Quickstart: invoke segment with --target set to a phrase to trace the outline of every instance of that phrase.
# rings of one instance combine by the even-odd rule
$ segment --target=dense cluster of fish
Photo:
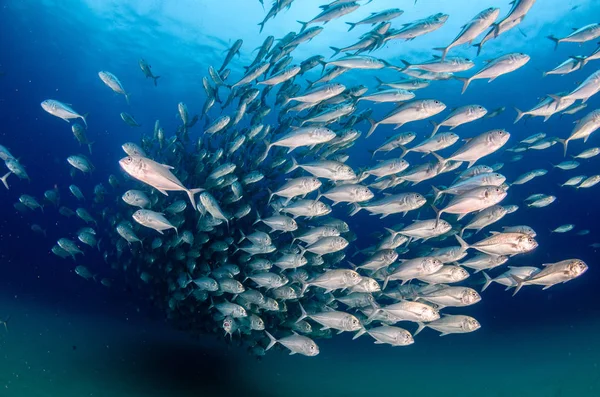
[[[207,97],[201,114],[193,117],[184,103],[178,103],[181,126],[169,137],[157,119],[152,136],[144,134],[139,145],[128,141],[122,147],[127,156],[118,162],[125,176],[109,175],[110,189],[100,182],[90,195],[72,184],[69,188],[76,210],[61,205],[58,189],[47,190],[43,196],[65,217],[77,216],[84,223],[73,235],[60,238],[52,248],[53,254],[76,261],[75,273],[108,286],[112,283],[80,263],[85,252],[98,249],[108,264],[142,286],[173,322],[196,332],[223,333],[238,340],[259,356],[278,343],[293,353],[314,356],[320,352],[315,339],[332,336],[332,331],[370,335],[378,343],[402,346],[414,343],[413,337],[427,327],[446,335],[473,332],[481,326],[472,316],[440,313],[447,308],[465,308],[483,299],[473,288],[461,285],[480,271],[485,279],[484,291],[493,281],[517,292],[526,285],[541,285],[545,288],[577,278],[588,269],[581,259],[565,259],[540,266],[505,266],[511,258],[536,249],[536,232],[527,225],[515,225],[492,232],[495,223],[520,208],[516,205],[502,205],[509,191],[549,172],[545,169],[534,169],[509,182],[500,172],[503,164],[483,165],[480,160],[502,150],[518,162],[529,151],[547,149],[560,141],[566,153],[569,141],[587,138],[600,127],[600,110],[593,110],[577,122],[570,136],[562,138],[538,133],[506,148],[512,134],[503,129],[484,131],[460,144],[454,129],[482,118],[497,116],[504,108],[489,111],[477,104],[460,105],[435,122],[429,136],[419,137],[414,132],[400,131],[372,152],[373,162],[355,168],[347,164],[348,150],[389,124],[399,128],[414,121],[429,119],[447,110],[440,100],[419,98],[417,91],[439,80],[461,80],[464,92],[476,79],[493,80],[527,65],[529,55],[506,52],[471,74],[475,61],[450,55],[453,49],[482,37],[477,48],[519,25],[536,1],[514,0],[510,12],[500,20],[499,8],[486,8],[464,24],[461,31],[430,60],[396,65],[368,54],[395,40],[412,40],[443,27],[449,16],[441,13],[395,26],[391,23],[405,13],[398,9],[380,10],[361,20],[347,22],[351,31],[370,26],[359,41],[342,48],[333,47],[335,60],[316,55],[294,64],[293,51],[324,31],[324,25],[372,2],[340,0],[322,6],[320,14],[278,40],[269,35],[241,76],[227,68],[244,43],[236,40],[221,65],[210,66],[202,81]],[[599,70],[570,92],[550,94],[529,111],[519,111],[516,118],[576,114],[600,88]],[[392,215],[413,221],[385,229],[373,217],[369,224],[380,231],[373,246],[363,247],[342,217],[364,212],[384,218]],[[402,72],[405,78],[390,83],[379,80],[379,90],[343,85],[336,78],[357,69],[375,70],[385,68]],[[93,148],[86,134],[87,118],[62,101],[45,100],[43,110],[72,124],[72,132],[80,144]],[[594,23],[553,41],[557,43],[590,41],[600,37],[600,25]],[[3,146],[0,153],[9,171],[1,179],[8,190],[10,175],[28,179],[24,166]],[[567,74],[600,57],[598,51],[586,57],[572,57],[546,74]],[[89,157],[79,154],[67,158],[73,176],[95,170]],[[450,185],[419,193],[414,185],[451,173],[457,175]],[[554,167],[569,171],[600,152],[600,148],[590,148]],[[128,92],[114,74],[102,70],[98,75],[107,87],[129,100]],[[589,188],[600,182],[600,175],[570,177],[562,186]],[[262,30],[268,21],[292,6],[293,0],[275,0],[260,26]],[[555,196],[535,193],[524,201],[529,208],[545,207],[557,200]],[[43,204],[25,193],[14,206],[21,211],[43,210]],[[372,119],[373,107],[396,105],[382,118]],[[304,85],[303,75],[323,66],[322,75]],[[157,84],[157,78],[143,59],[139,68]],[[133,128],[140,125],[130,114],[120,113],[124,122]],[[561,225],[552,232],[563,233],[573,230],[575,225]],[[395,325],[400,322],[415,324],[413,333]],[[116,206],[106,197],[116,194],[122,198]],[[453,145],[459,148],[449,155],[438,154]],[[472,239],[483,228],[492,233]],[[398,156],[383,160],[383,156],[395,150]],[[31,230],[46,234],[37,223]],[[488,271],[501,271],[491,278]],[[201,120],[205,126],[192,129]],[[454,243],[437,245],[447,239]]]

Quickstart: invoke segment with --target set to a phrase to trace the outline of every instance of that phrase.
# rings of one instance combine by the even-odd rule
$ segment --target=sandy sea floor
[[[509,332],[495,333],[482,331],[477,335],[458,335],[440,338],[431,330],[424,331],[415,345],[405,348],[374,345],[368,335],[352,342],[350,334],[319,342],[321,353],[317,358],[290,356],[278,348],[259,362],[236,348],[210,337],[199,341],[171,329],[159,319],[153,320],[133,309],[117,314],[107,308],[85,311],[77,304],[41,302],[33,295],[19,296],[2,291],[0,295],[0,318],[11,313],[8,333],[0,329],[0,397],[165,396],[338,396],[342,397],[383,395],[454,396],[532,396],[536,397],[593,396],[600,395],[600,343],[597,337],[600,325],[596,322],[523,331],[516,327]]]

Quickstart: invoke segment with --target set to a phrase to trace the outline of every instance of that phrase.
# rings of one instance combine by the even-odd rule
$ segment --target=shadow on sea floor
[[[176,331],[160,320],[150,320],[132,310],[125,316],[122,309],[112,313],[100,309],[83,312],[46,302],[31,296],[0,294],[0,314],[12,313],[7,330],[0,330],[0,397],[73,397],[96,396],[126,397],[199,396],[263,396],[268,397],[282,395],[269,391],[269,383],[262,383],[249,376],[243,376],[255,361],[242,350],[225,344],[214,337],[203,337],[193,341],[186,333]]]
[[[280,395],[270,393],[264,390],[256,390],[257,384],[247,384],[240,374],[244,374],[244,367],[248,365],[248,361],[244,359],[240,361],[233,360],[230,354],[223,355],[223,346],[219,343],[218,350],[199,346],[195,346],[191,343],[172,341],[153,341],[151,345],[143,344],[129,344],[121,347],[124,362],[119,366],[115,368],[116,372],[126,375],[129,380],[136,383],[143,384],[155,391],[161,391],[176,396],[262,396],[267,397]]]

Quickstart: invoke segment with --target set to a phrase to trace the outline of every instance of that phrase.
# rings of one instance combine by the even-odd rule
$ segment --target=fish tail
[[[552,35],[547,36],[547,38],[551,40],[555,43],[554,51],[555,49],[555,52],[557,48],[560,41],[561,40]]]
[[[431,120],[430,121],[430,122],[433,126],[434,127],[432,132],[430,136],[431,137],[433,137],[437,132],[441,125],[441,123],[437,123]]]
[[[299,166],[297,162],[297,161],[294,156],[290,156],[291,158],[292,165],[288,171],[287,170],[286,174],[291,172],[297,169]]]
[[[85,125],[86,129],[88,128],[87,122],[87,118],[89,115],[89,113],[86,113],[82,116],[80,116]]]
[[[426,328],[426,326],[425,324],[421,322],[417,322],[418,326],[417,330],[414,332],[413,336],[415,336],[419,334],[422,330]]]
[[[458,242],[463,250],[465,251],[471,248],[469,244],[465,242],[465,240],[461,237],[457,235],[455,235],[455,237]]]
[[[409,149],[402,145],[400,145],[401,151],[402,149],[402,155],[401,153],[400,158],[402,158],[406,156],[411,150],[412,149]]]
[[[493,279],[484,271],[482,271],[482,273],[485,278],[485,282],[482,288],[482,292],[486,290],[493,281]]]
[[[569,140],[567,139],[558,139],[558,141],[562,144],[564,149],[563,152],[564,157],[566,157],[567,153],[568,145]]]
[[[125,98],[128,105],[130,105],[130,99],[129,95],[131,94],[128,93],[123,94],[125,95]]]
[[[7,325],[9,320],[10,320],[11,316],[9,314],[4,320],[0,320],[0,324],[3,325],[4,328],[7,333],[8,331]]]
[[[96,142],[89,142],[88,145],[88,149],[90,154],[92,154],[92,145]]]
[[[360,205],[356,203],[352,203],[353,210],[349,213],[349,216],[353,216],[359,212],[359,211],[363,209]]]
[[[300,302],[298,303],[301,311],[301,316],[296,320],[296,324],[308,317],[308,316],[305,310]]]
[[[262,220],[258,211],[256,213],[256,219],[253,223],[253,225],[254,225],[262,221]]]
[[[444,210],[440,210],[433,204],[431,204],[432,209],[435,211],[436,215],[436,222],[434,227],[437,227],[439,223],[441,215],[443,211]]]
[[[517,285],[514,292],[512,296],[515,296],[520,290],[523,287],[525,280],[515,275],[511,275],[511,276],[513,279],[517,284]]]
[[[386,84],[385,82],[378,77],[376,76],[373,77],[377,80],[378,84],[377,88],[378,86],[378,88]]]
[[[274,194],[268,187],[267,190],[269,194],[269,198],[267,203],[267,207],[269,205],[274,195]]]
[[[336,57],[341,51],[341,49],[336,47],[330,46],[329,48],[334,51],[334,54],[330,57],[332,58]]]
[[[414,66],[411,63],[405,60],[401,60],[401,61],[405,66],[402,68],[397,69],[401,72],[402,72],[408,69],[412,66]]]
[[[356,23],[348,22],[345,23],[351,27],[348,29],[348,33],[349,32],[354,29],[357,25]]]
[[[515,124],[525,115],[525,112],[522,111],[515,107],[514,108],[517,113],[517,115],[514,121],[514,125]]]
[[[499,36],[500,32],[500,23],[493,23],[491,27],[491,31],[495,32],[494,33],[494,38],[497,38]]]
[[[366,136],[367,139],[375,130],[379,125],[379,123],[375,121],[375,120],[371,118],[367,118],[367,120],[370,124],[370,128]]]
[[[269,338],[270,340],[269,344],[268,345],[265,350],[266,351],[267,351],[273,347],[277,342],[277,339],[272,336],[269,332],[265,330],[265,332]]]
[[[479,56],[482,49],[483,43],[479,43],[474,45],[473,46],[477,48],[477,56]]]
[[[442,51],[441,60],[444,61],[446,57],[449,50],[449,47],[437,47],[432,49],[436,51]]]
[[[373,313],[369,316],[365,322],[366,323],[368,324],[369,323],[374,319],[376,315],[380,313],[383,310],[379,307],[375,305],[377,304],[373,303],[372,302],[373,309]]]
[[[185,190],[188,195],[189,198],[191,203],[194,210],[195,211],[197,211],[194,195],[201,192],[205,190],[206,189],[201,188],[198,188],[194,189],[187,189]]]
[[[237,244],[239,244],[244,240],[246,239],[246,236],[244,232],[240,229],[241,237],[238,241]]]
[[[153,76],[154,84],[156,87],[157,85],[157,80],[162,76]]]
[[[0,179],[6,188],[8,190],[9,190],[9,186],[7,182],[8,175],[9,176],[12,172],[10,171],[3,176]]]
[[[308,26],[308,22],[298,21],[300,20],[296,21],[302,25],[301,31],[300,29],[300,33],[302,33],[306,28]]]
[[[438,172],[446,165],[447,161],[447,160],[441,157],[441,156],[434,152],[430,152],[430,154],[434,156],[438,161],[439,163],[438,168]]]
[[[385,277],[384,282],[381,289],[383,290],[381,291],[385,290],[389,282],[389,275]]]
[[[361,329],[353,336],[352,340],[354,340],[358,338],[364,334],[368,332],[365,327],[361,327]]]
[[[471,81],[471,78],[468,78],[456,77],[454,78],[462,82],[463,82],[463,87],[461,93],[462,95],[466,91]]]
[[[434,198],[432,204],[435,204],[439,198],[443,193],[443,191],[439,189],[432,185],[431,187],[432,187],[434,194]]]

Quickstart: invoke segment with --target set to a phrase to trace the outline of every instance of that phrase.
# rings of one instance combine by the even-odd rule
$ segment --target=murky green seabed
[[[171,329],[159,320],[144,320],[144,315],[137,314],[128,319],[112,317],[100,314],[65,311],[64,307],[42,304],[27,296],[0,295],[1,311],[12,313],[8,331],[0,337],[0,397],[89,396],[287,396],[338,396],[343,397],[385,395],[454,396],[471,397],[488,396],[579,397],[600,395],[598,322],[581,323],[575,326],[547,328],[519,332],[517,328],[505,333],[480,332],[476,338],[457,335],[441,338],[426,330],[419,344],[404,348],[373,345],[369,337],[363,337],[349,348],[350,335],[323,342],[319,357],[289,357],[283,350],[266,356],[260,363],[237,348],[231,348],[213,338],[196,341]]]

